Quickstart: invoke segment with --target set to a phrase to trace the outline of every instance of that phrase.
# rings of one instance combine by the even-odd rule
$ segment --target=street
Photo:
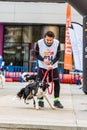
[[[37,110],[34,107],[33,109],[33,104],[32,100],[29,100],[29,105],[27,105],[21,100],[16,97],[17,92],[22,88],[26,86],[29,83],[10,82],[6,82],[4,88],[0,88],[0,129],[4,128],[3,129],[3,130],[12,129],[19,130],[17,129],[24,130],[22,129],[37,130],[77,130],[79,127],[80,129],[81,130],[87,130],[87,95],[84,94],[82,90],[83,89],[78,89],[82,86],[80,86],[69,84],[61,84],[61,88],[60,99],[61,103],[64,105],[64,109],[60,109],[58,108],[54,110],[53,111],[45,100],[45,107],[41,109]],[[53,104],[53,93],[52,95],[48,95],[48,96]]]

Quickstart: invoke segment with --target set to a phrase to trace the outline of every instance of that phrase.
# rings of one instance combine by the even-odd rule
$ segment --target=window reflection
[[[38,26],[33,25],[35,26],[27,26],[23,27],[23,41],[21,42],[28,43],[33,43],[37,41],[37,40],[41,38],[41,26],[36,25]]]
[[[65,26],[60,26],[60,28],[59,39],[61,43],[65,43]]]
[[[32,26],[27,26],[23,28],[23,42],[26,43],[30,43],[32,40]]]
[[[17,44],[21,44],[21,37],[22,39],[21,34],[21,28],[19,27],[11,27],[7,26],[6,28],[5,26],[5,30],[4,41],[4,48],[9,47],[15,46]]]

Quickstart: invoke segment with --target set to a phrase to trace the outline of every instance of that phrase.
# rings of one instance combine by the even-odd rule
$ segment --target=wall
[[[38,2],[40,3],[24,2],[0,2],[0,22],[17,23],[43,23],[48,24],[46,23],[53,24],[65,24],[66,20],[66,10],[67,2],[66,4],[52,3],[42,3]],[[72,21],[81,23],[82,25],[82,17],[72,6]]]
[[[3,51],[2,53],[3,49],[2,51],[3,47],[3,34],[4,28],[3,24],[0,24],[0,56],[2,56]]]

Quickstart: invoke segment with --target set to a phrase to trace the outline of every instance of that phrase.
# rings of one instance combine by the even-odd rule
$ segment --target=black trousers
[[[56,68],[47,72],[49,73],[47,74],[49,79],[49,82],[53,81],[52,80],[53,78],[54,86],[54,98],[60,97],[59,96],[60,92],[60,84],[59,79],[58,68]],[[47,70],[42,68],[38,68],[37,79],[40,81],[43,79],[44,75]],[[46,78],[47,78],[46,76],[45,80],[46,82]]]

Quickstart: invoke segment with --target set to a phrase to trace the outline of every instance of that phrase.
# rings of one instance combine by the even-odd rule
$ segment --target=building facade
[[[45,3],[37,2],[39,3],[29,2],[0,2],[0,55],[2,55],[4,62],[5,60],[5,65],[9,65],[11,61],[12,63],[13,61],[13,65],[23,65],[28,67],[30,72],[34,66],[35,60],[35,59],[33,55],[33,51],[34,43],[39,39],[43,37],[45,32],[48,30],[50,30],[54,32],[55,33],[55,37],[60,40],[61,48],[61,57],[58,65],[63,67],[64,53],[65,34],[66,14],[67,3]],[[76,22],[82,24],[83,24],[83,19],[81,15],[72,7],[72,22]]]

